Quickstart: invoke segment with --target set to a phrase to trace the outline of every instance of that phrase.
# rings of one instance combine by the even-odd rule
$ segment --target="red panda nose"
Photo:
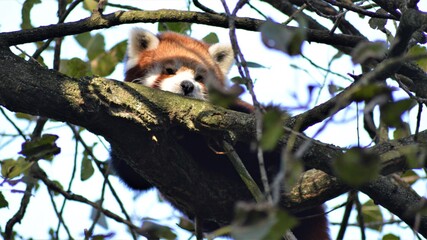
[[[180,85],[181,85],[182,90],[185,96],[186,95],[187,95],[193,92],[194,88],[194,84],[191,81],[185,80],[183,81],[182,81]]]

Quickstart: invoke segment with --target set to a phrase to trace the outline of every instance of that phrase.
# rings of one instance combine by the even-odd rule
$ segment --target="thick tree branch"
[[[228,28],[228,21],[226,16],[218,14],[213,14],[187,11],[171,10],[159,10],[157,11],[120,11],[105,15],[94,14],[90,17],[74,22],[44,26],[28,30],[4,33],[0,33],[0,44],[9,46],[44,40],[47,39],[77,34],[93,30],[107,28],[123,24],[138,23],[150,23],[174,21],[175,22],[188,22],[220,27]],[[312,30],[307,30],[307,41],[354,47],[359,42],[365,38],[358,37],[342,34],[330,34],[326,31]],[[251,18],[235,18],[235,24],[236,28],[253,31],[257,31],[264,21]],[[296,30],[296,27],[285,27],[292,31]]]
[[[427,216],[420,211],[424,205],[426,199],[421,197],[413,190],[408,186],[403,186],[397,181],[389,177],[380,176],[377,180],[361,188],[361,190],[375,201],[375,203],[381,205],[399,217],[416,231],[425,237],[427,237]]]
[[[364,9],[352,3],[341,2],[332,0],[324,0],[334,6],[341,7],[360,14],[362,15],[369,16],[374,18],[378,18],[391,19],[398,20],[398,18],[394,16],[387,14],[379,13],[375,12],[371,12]]]
[[[247,143],[255,138],[255,125],[253,116],[227,110],[199,101],[129,83],[125,83],[97,78],[73,79],[30,63],[14,55],[8,49],[2,48],[0,52],[0,63],[3,67],[0,71],[0,104],[11,110],[44,116],[80,125],[97,134],[103,135],[109,142],[128,154],[126,160],[140,174],[155,185],[175,205],[183,209],[190,215],[200,214],[208,220],[227,225],[232,217],[231,211],[236,201],[253,199],[240,178],[230,179],[203,169],[182,150],[174,139],[186,132],[208,136],[219,139],[239,139]],[[322,202],[345,192],[348,188],[334,178],[320,172],[312,172],[310,177],[300,183],[282,202],[282,206],[298,209]],[[341,149],[315,141],[290,130],[286,130],[287,134],[279,145],[285,145],[290,134],[296,134],[295,151],[301,152],[300,158],[308,166],[318,168],[332,174],[330,164],[342,153]],[[377,154],[384,162],[383,175],[407,168],[405,150],[409,147],[426,148],[427,131],[419,133],[417,143],[411,137],[398,141],[382,144],[368,150]],[[368,185],[364,191],[375,191],[376,185]],[[419,155],[427,158],[425,153]]]
[[[361,87],[368,84],[380,81],[384,81],[388,78],[391,77],[401,69],[408,74],[415,74],[419,73],[419,77],[414,79],[412,83],[408,88],[419,96],[425,98],[427,93],[427,91],[420,91],[420,89],[426,89],[427,85],[427,76],[424,72],[419,72],[417,68],[413,67],[413,71],[408,71],[408,69],[411,65],[406,63],[401,56],[406,53],[409,42],[413,33],[417,31],[423,24],[427,24],[427,15],[416,10],[409,9],[403,13],[395,38],[394,42],[390,48],[386,59],[378,63],[373,70],[361,76],[359,81],[355,82],[330,100],[312,109],[292,118],[288,122],[293,125],[298,124],[300,130],[302,131],[309,127],[326,119],[346,107],[353,102],[353,93],[357,91]]]
[[[375,0],[372,2],[374,2],[383,9],[390,13],[396,17],[399,18],[401,17],[401,13],[399,12],[399,8],[403,6],[399,6],[399,4],[402,4],[402,1],[398,1],[394,0],[390,1],[391,0]]]

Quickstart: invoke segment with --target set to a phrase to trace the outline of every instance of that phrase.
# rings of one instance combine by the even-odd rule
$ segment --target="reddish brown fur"
[[[329,240],[330,238],[328,231],[328,223],[323,206],[318,206],[313,208],[302,211],[295,214],[296,216],[300,218],[300,222],[298,226],[291,230],[298,240]]]
[[[139,61],[138,65],[128,70],[126,74],[125,81],[131,81],[136,78],[141,77],[146,70],[152,68],[154,63],[159,63],[166,64],[171,61],[178,61],[188,67],[195,69],[199,66],[203,66],[205,71],[211,71],[220,87],[224,87],[225,83],[225,79],[223,74],[208,52],[209,45],[200,41],[194,39],[180,34],[173,33],[169,33],[164,33],[158,36],[160,41],[157,48],[150,50],[142,51],[139,56]]]

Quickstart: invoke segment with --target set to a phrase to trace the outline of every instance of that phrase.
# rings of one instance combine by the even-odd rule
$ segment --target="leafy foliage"
[[[1,171],[2,177],[9,179],[11,179],[21,175],[22,174],[31,167],[32,163],[33,162],[26,161],[25,158],[20,157],[16,160],[12,159],[7,159],[2,161],[1,164]]]
[[[411,47],[408,52],[408,56],[412,56],[416,57],[417,56],[421,56],[427,54],[427,47],[423,46],[416,45],[412,47]],[[425,58],[420,58],[415,61],[419,67],[420,67],[425,71],[427,71],[427,59]]]
[[[177,238],[177,235],[173,232],[171,228],[155,223],[156,222],[145,220],[147,221],[144,221],[142,226],[140,230],[140,232],[147,236],[149,236],[152,238],[158,238],[171,240]]]
[[[0,192],[0,208],[4,208],[9,206],[9,204],[5,198],[1,191]]]
[[[276,23],[272,21],[266,21],[260,28],[262,40],[266,46],[275,49],[282,51],[292,56],[297,55],[301,53],[301,48],[304,41],[306,39],[304,27],[299,28],[295,31],[290,31],[280,24]],[[301,24],[304,21],[300,20],[300,24],[300,25],[304,26],[304,24]]]
[[[381,231],[382,227],[381,223],[384,221],[382,213],[379,206],[375,204],[372,200],[368,200],[367,202],[362,205],[362,212],[363,218],[365,223],[368,227],[378,231]]]
[[[353,49],[352,54],[351,53],[353,63],[364,63],[367,61],[371,59],[379,59],[384,58],[385,54],[387,50],[387,47],[385,43],[381,41],[376,41],[378,42],[363,42],[359,44]]]
[[[94,171],[92,160],[90,157],[89,152],[85,150],[83,154],[83,157],[81,165],[81,173],[80,178],[83,182],[84,181],[88,179],[93,175],[95,170]]]
[[[158,31],[161,32],[166,31],[170,31],[182,34],[189,34],[189,33],[191,30],[191,25],[190,23],[180,22],[162,22],[158,24]]]
[[[282,236],[286,233],[284,232],[297,224],[296,219],[285,212],[283,210],[277,209],[267,204],[266,205],[258,204],[259,205],[239,203],[236,208],[236,214],[235,219],[232,225],[232,230],[231,235],[236,239],[273,239],[282,239]]]
[[[283,136],[284,132],[283,128],[284,122],[284,118],[287,116],[280,109],[276,108],[271,108],[264,114],[263,121],[263,134],[260,143],[261,146],[264,150],[269,151],[273,150],[276,146],[280,138]]]
[[[55,143],[59,136],[50,134],[44,134],[39,138],[33,139],[22,144],[22,149],[20,153],[21,154],[32,161],[42,159],[48,160],[52,160],[53,156],[60,153],[60,149]]]
[[[380,161],[379,157],[374,154],[372,154],[363,149],[356,147],[350,149],[346,152],[340,157],[335,160],[333,166],[336,173],[340,178],[348,184],[352,186],[359,186],[373,180],[378,176],[380,168]]]
[[[23,5],[22,10],[22,20],[21,29],[29,29],[33,28],[33,26],[31,22],[31,18],[30,14],[32,9],[36,4],[40,4],[41,2],[41,0],[26,0]]]

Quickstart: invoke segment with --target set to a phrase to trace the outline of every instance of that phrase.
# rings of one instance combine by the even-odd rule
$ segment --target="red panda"
[[[168,32],[157,35],[142,29],[136,28],[131,31],[128,42],[125,81],[132,82],[202,100],[208,100],[208,89],[212,87],[220,89],[226,88],[226,76],[233,63],[234,55],[231,45],[217,44],[210,45],[187,36],[175,33]],[[181,146],[197,161],[208,169],[233,178],[238,178],[233,166],[227,161],[226,156],[214,153],[205,139],[198,135],[194,135],[181,142]],[[297,213],[296,216],[301,217],[300,225],[292,230],[298,239],[330,239],[327,230],[327,222],[322,205],[314,208]],[[153,186],[133,170],[123,159],[116,149],[112,145],[111,154],[112,167],[120,178],[130,187],[137,190],[147,190]],[[235,146],[236,151],[241,157],[246,167],[255,180],[260,183],[259,169],[256,154],[252,152],[249,145],[237,142]],[[228,108],[241,112],[252,113],[253,107],[249,104],[238,100]],[[213,222],[206,222],[202,230],[211,231],[221,226]],[[280,159],[280,153],[276,152],[265,153],[265,159]],[[268,171],[272,175],[277,174],[279,161],[272,161],[275,165]],[[188,215],[192,215],[183,209],[179,209]]]
[[[234,57],[231,47],[227,45],[217,44],[210,46],[204,43],[182,35],[170,32],[161,34],[157,37],[149,32],[139,29],[133,29],[129,40],[128,55],[126,66],[126,74],[125,81],[139,83],[146,86],[172,92],[199,99],[207,100],[207,87],[214,86],[214,87],[223,88],[225,84],[225,76],[228,72],[233,62]]]

